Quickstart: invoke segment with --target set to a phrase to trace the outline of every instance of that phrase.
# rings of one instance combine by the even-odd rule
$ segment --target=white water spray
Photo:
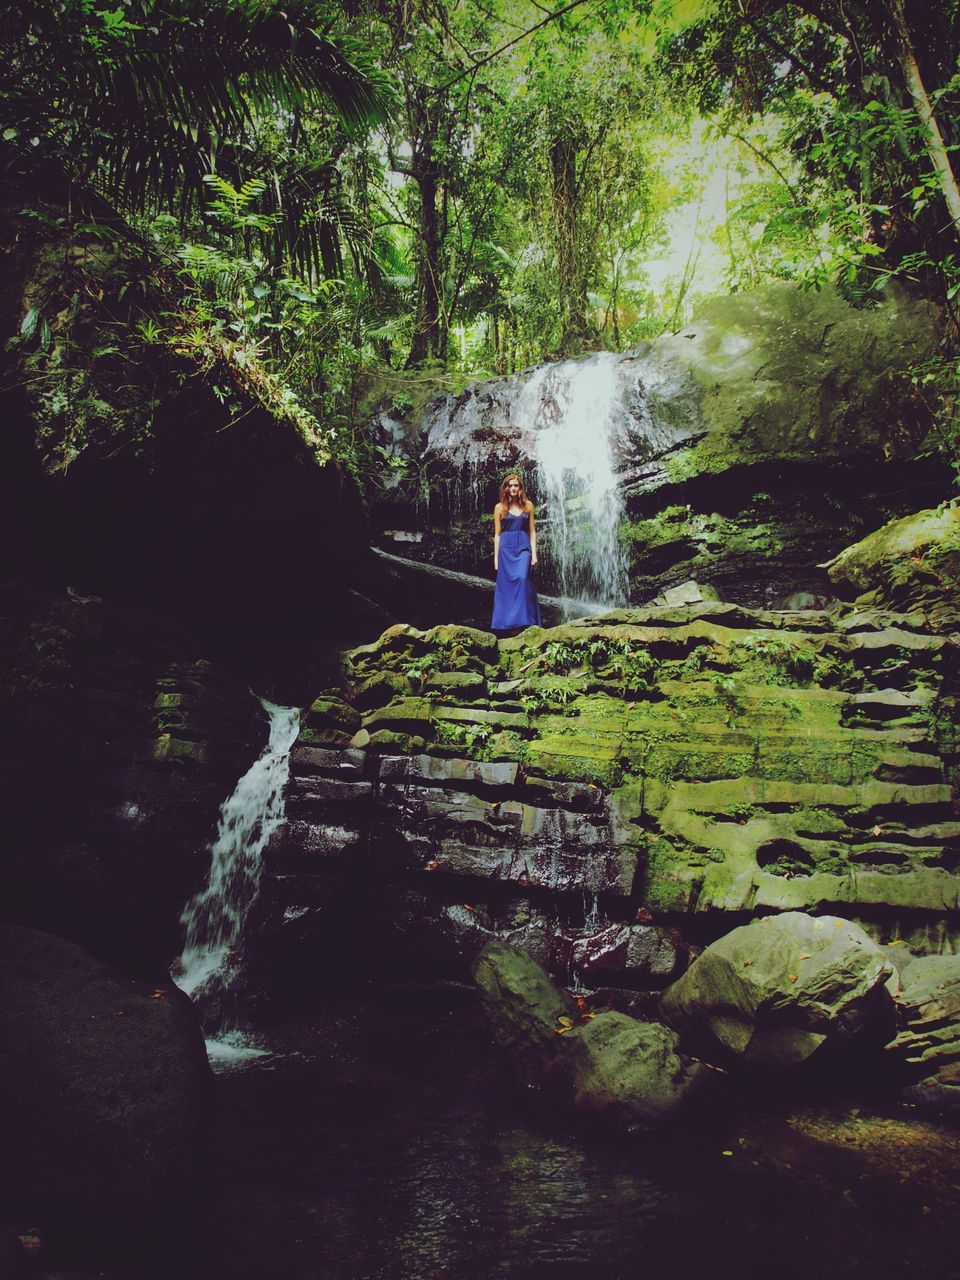
[[[221,806],[217,836],[211,846],[211,869],[206,883],[185,907],[180,921],[187,927],[183,951],[174,969],[175,982],[189,995],[206,997],[226,993],[235,975],[235,954],[242,930],[259,888],[262,868],[261,854],[284,817],[283,791],[289,774],[289,754],[299,732],[299,711],[260,700],[271,722],[267,747],[239,782],[231,796]],[[232,1044],[241,1047],[234,1034]]]
[[[588,601],[598,608],[617,606],[626,600],[626,573],[618,532],[624,509],[617,480],[615,451],[624,418],[622,362],[616,354],[602,353],[580,361],[570,360],[538,368],[522,387],[512,414],[515,422],[535,425],[537,437],[537,466],[539,495],[548,523],[550,551],[557,567],[561,595]]]

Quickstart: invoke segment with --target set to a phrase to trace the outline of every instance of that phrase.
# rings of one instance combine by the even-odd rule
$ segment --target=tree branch
[[[481,67],[530,35],[569,12],[590,1],[588,0],[573,0],[559,10],[550,12],[546,18],[499,47],[464,71],[432,90],[433,93],[441,93],[468,75],[472,74]],[[607,0],[600,0],[601,7]]]

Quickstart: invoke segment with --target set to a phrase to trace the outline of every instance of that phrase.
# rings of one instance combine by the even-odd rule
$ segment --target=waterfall
[[[431,473],[430,503],[433,523],[446,529],[456,548],[453,562],[445,547],[443,561],[484,575],[489,563],[488,531],[479,522],[490,518],[502,476],[518,469],[538,510],[543,560],[539,578],[541,589],[563,600],[565,615],[594,612],[624,604],[628,597],[627,567],[620,539],[625,478],[635,484],[644,480],[651,460],[669,450],[684,433],[673,424],[679,413],[661,414],[658,408],[665,397],[672,404],[682,398],[674,377],[646,347],[631,354],[603,353],[539,366],[524,373],[482,382],[436,399],[421,424]]]
[[[211,864],[207,880],[185,907],[180,921],[187,929],[182,953],[172,972],[179,987],[212,1010],[219,1025],[204,1028],[222,1038],[227,1031],[225,1049],[242,1047],[242,1039],[227,1024],[223,999],[236,977],[238,945],[245,921],[258,893],[262,867],[261,854],[284,817],[283,791],[289,774],[289,754],[299,732],[299,711],[260,700],[269,718],[269,738],[265,750],[239,781],[220,811],[216,839],[210,844]]]
[[[621,358],[613,353],[602,353],[581,361],[570,360],[538,368],[520,390],[512,416],[537,432],[536,466],[537,494],[543,513],[549,550],[556,567],[561,596],[583,600],[599,608],[615,606],[626,600],[626,571],[618,534],[623,511],[616,471],[616,450],[625,413]]]

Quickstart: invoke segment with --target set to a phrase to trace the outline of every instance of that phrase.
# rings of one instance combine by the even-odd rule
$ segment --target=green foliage
[[[535,683],[531,682],[522,686],[520,693],[520,703],[526,713],[532,715],[562,711],[570,707],[579,694],[579,690],[568,680],[558,677],[547,677]]]
[[[259,114],[283,113],[292,120],[305,111],[323,115],[354,134],[382,121],[395,102],[389,80],[355,40],[318,29],[321,5],[301,0],[213,0],[201,6],[186,0],[127,0],[113,8],[104,0],[33,0],[20,6],[17,19],[5,24],[0,39],[0,90],[4,103],[4,140],[62,165],[76,180],[92,184],[128,212],[169,208],[190,209],[214,153],[229,167],[256,137]],[[295,253],[307,247],[304,227],[277,227]],[[276,175],[277,204],[286,206],[280,173]]]
[[[463,724],[455,722],[437,720],[432,722],[434,740],[437,744],[463,750],[472,758],[489,760],[492,735],[492,731],[489,726],[482,724]]]
[[[599,634],[579,639],[550,640],[545,646],[524,650],[522,672],[534,672],[539,676],[565,676],[589,671],[597,676],[617,681],[627,692],[638,694],[645,692],[651,687],[658,666],[648,651],[628,639]],[[565,687],[575,690],[575,685],[568,681]]]
[[[225,359],[256,382],[265,404],[294,420],[323,458],[332,453],[372,490],[393,488],[411,465],[367,431],[370,385],[385,385],[392,413],[408,417],[429,389],[457,389],[468,378],[513,372],[550,356],[600,347],[620,349],[681,326],[703,294],[791,278],[814,288],[833,280],[853,306],[872,306],[894,280],[925,291],[946,304],[948,324],[942,358],[914,371],[914,386],[936,419],[928,446],[960,470],[960,376],[955,355],[960,252],[924,132],[898,62],[889,6],[713,0],[694,6],[611,1],[548,12],[520,0],[413,0],[342,6],[314,0],[25,0],[0,30],[0,137],[8,172],[59,173],[96,193],[123,217],[80,215],[84,236],[114,252],[134,234],[146,235],[179,278],[159,307],[154,286],[134,276],[123,286],[144,312],[132,319],[144,344],[187,352],[205,374]],[[918,0],[909,13],[921,70],[951,157],[960,145],[957,5]],[[11,345],[41,362],[55,355],[59,313],[33,298]],[[578,666],[642,693],[648,674],[636,654],[578,655]],[[658,537],[679,536],[692,517],[680,508],[658,516]],[[667,459],[675,481],[696,471],[689,449]],[[216,375],[225,404],[236,403],[230,379]],[[104,341],[93,358],[107,363],[113,343]],[[31,219],[66,224],[34,208]]]
[[[930,156],[927,130],[901,65],[893,5],[880,1],[851,10],[837,0],[788,4],[779,1],[747,13],[737,0],[710,0],[689,23],[662,32],[659,66],[689,103],[714,118],[723,133],[743,139],[766,165],[770,186],[749,199],[741,212],[762,226],[762,244],[779,246],[781,272],[815,286],[832,278],[854,306],[873,305],[892,275],[923,284],[948,298],[953,286],[949,261],[956,248],[956,231],[945,218],[944,183]],[[949,151],[958,144],[956,67],[960,44],[956,5],[918,0],[906,10],[914,51]],[[765,142],[750,131],[767,121]]]
[[[815,656],[809,647],[787,636],[774,633],[751,633],[731,645],[731,652],[739,662],[754,665],[761,669],[768,682],[781,685],[808,684],[814,673]]]

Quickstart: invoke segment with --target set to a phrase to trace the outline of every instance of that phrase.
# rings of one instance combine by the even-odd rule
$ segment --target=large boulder
[[[677,1034],[660,1024],[644,1024],[620,1012],[585,1013],[567,993],[554,986],[545,970],[531,956],[495,939],[477,957],[473,969],[484,1011],[496,1042],[506,1052],[518,1077],[527,1084],[546,1085],[560,1100],[571,1101],[578,1110],[635,1128],[653,1127],[669,1120],[697,1094],[705,1082],[708,1069],[679,1053]]]
[[[960,955],[905,957],[907,963],[900,967],[900,988],[896,996],[898,1033],[886,1051],[900,1066],[909,1081],[904,1093],[907,1099],[925,1108],[960,1119]]]
[[[581,1111],[598,1114],[633,1127],[652,1127],[668,1121],[699,1093],[713,1073],[706,1067],[679,1052],[677,1034],[660,1023],[644,1023],[617,1011],[606,1011],[562,1035],[562,1050],[566,1075],[572,1085],[574,1105]]]
[[[494,939],[479,954],[473,964],[472,973],[480,994],[481,1005],[497,1044],[508,1056],[517,1075],[526,1083],[537,1084],[555,1080],[558,1074],[557,1057],[558,1032],[566,1019],[571,1023],[579,1015],[575,1001],[552,982],[545,969],[526,953]]]
[[[189,1197],[193,1188],[210,1074],[198,1021],[188,1000],[172,985],[154,987],[122,978],[71,942],[40,932],[6,924],[0,926],[0,1121],[4,1139],[0,1152],[0,1195],[25,1211],[89,1223],[138,1224],[157,1214],[165,1204]]]
[[[825,1047],[841,1045],[893,1017],[891,988],[895,970],[881,949],[856,924],[833,916],[813,917],[801,912],[788,912],[737,928],[704,950],[679,981],[666,990],[661,1003],[664,1019],[709,1060],[725,1065],[735,1063],[755,1071],[779,1071],[800,1066]]]

